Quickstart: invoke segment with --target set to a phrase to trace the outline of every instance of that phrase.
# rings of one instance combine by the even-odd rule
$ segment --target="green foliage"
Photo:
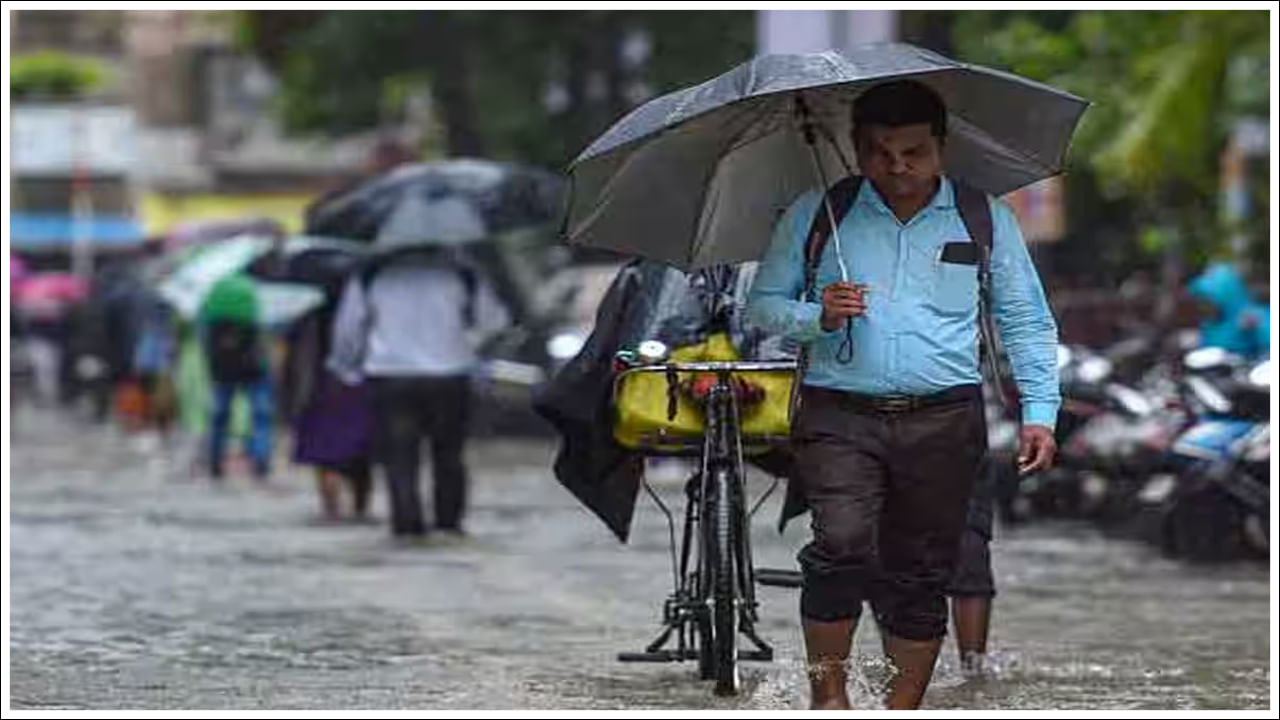
[[[242,13],[240,39],[280,73],[283,83],[280,110],[288,128],[296,132],[336,134],[369,128],[397,119],[408,95],[429,90],[435,112],[445,127],[445,149],[449,154],[472,153],[557,167],[565,165],[594,137],[636,104],[631,90],[641,85],[658,94],[706,79],[753,55],[754,15],[748,12],[594,11],[377,11],[304,13],[269,11]],[[651,47],[647,59],[635,68],[622,58],[622,45],[634,33],[644,33]],[[561,96],[561,104],[547,104],[548,94]]]
[[[1138,228],[1160,225],[1161,248],[1191,257],[1214,255],[1228,236],[1217,222],[1218,158],[1235,120],[1244,115],[1266,116],[1269,102],[1269,21],[1267,12],[1252,11],[1076,11],[1058,28],[1050,28],[1030,13],[964,12],[953,28],[958,56],[998,67],[1069,90],[1092,101],[1073,142],[1069,183],[1094,182],[1096,198],[1130,204],[1131,244],[1150,251],[1155,236]],[[1072,207],[1073,226],[1081,211]]]
[[[1054,32],[1026,18],[1002,18],[996,13],[978,13],[957,24],[957,44],[962,56],[1065,88],[1094,102],[1083,121],[1075,145],[1076,152],[1131,191],[1148,192],[1167,179],[1203,186],[1223,140],[1230,115],[1266,107],[1268,15],[1256,12],[1090,11],[1075,13],[1064,33]]]
[[[1143,250],[1153,256],[1163,252],[1170,242],[1169,234],[1161,228],[1156,226],[1149,226],[1144,228],[1139,238],[1139,243]]]
[[[10,97],[17,100],[56,99],[71,99],[81,97],[102,86],[106,78],[106,73],[99,62],[92,59],[54,51],[43,51],[13,58],[10,68]]]
[[[281,55],[281,77],[284,90],[279,106],[287,130],[298,132],[322,129],[334,135],[376,127],[383,118],[384,101],[389,81],[412,64],[413,29],[408,12],[360,12],[325,13],[299,31]],[[360,42],[351,42],[352,37],[360,38]]]

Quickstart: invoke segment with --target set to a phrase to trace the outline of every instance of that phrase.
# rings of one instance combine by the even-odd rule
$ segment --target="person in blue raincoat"
[[[1202,347],[1219,347],[1248,359],[1270,357],[1270,315],[1269,308],[1253,299],[1240,273],[1228,263],[1213,263],[1189,283],[1188,292],[1205,306],[1208,316],[1202,321],[1200,329]]]

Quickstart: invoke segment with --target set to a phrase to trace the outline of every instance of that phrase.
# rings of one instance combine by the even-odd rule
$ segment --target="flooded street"
[[[256,488],[243,476],[218,489],[133,438],[57,415],[21,412],[11,437],[11,688],[14,708],[281,709],[336,708],[488,709],[801,708],[807,703],[795,591],[763,587],[761,634],[776,646],[778,661],[746,666],[742,696],[717,700],[692,665],[623,665],[614,659],[618,651],[640,650],[656,633],[671,577],[664,519],[651,502],[642,498],[631,545],[622,546],[557,484],[549,469],[555,448],[542,441],[475,441],[468,450],[473,476],[469,539],[456,544],[406,548],[392,544],[383,524],[321,526],[310,473],[283,467],[269,489]],[[1144,547],[1104,539],[1081,527],[1040,525],[1002,534],[994,546],[998,588],[992,643],[999,673],[991,680],[963,683],[949,641],[925,707],[978,709],[1264,709],[1269,698],[1269,580],[1263,567],[1192,568],[1162,559]],[[802,520],[780,537],[773,529],[779,500],[775,495],[757,515],[754,539],[759,566],[788,567],[807,533]],[[884,678],[875,632],[863,624],[857,706],[875,708],[871,692]],[[662,481],[658,490],[678,507],[679,482]],[[375,494],[376,515],[385,516],[385,493]],[[752,497],[766,487],[756,476]]]

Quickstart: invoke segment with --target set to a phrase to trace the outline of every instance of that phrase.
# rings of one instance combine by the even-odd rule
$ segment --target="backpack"
[[[986,194],[964,183],[952,180],[957,208],[967,231],[979,249],[978,277],[979,287],[979,332],[988,372],[1000,403],[1006,403],[1008,398],[996,365],[995,332],[991,314],[990,279],[990,261],[993,244],[993,222],[990,206]],[[799,299],[817,303],[815,288],[817,270],[832,228],[828,214],[820,203],[807,235],[804,250],[804,285]],[[864,178],[860,176],[848,176],[830,188],[825,195],[837,226],[848,213],[862,186]],[[807,367],[807,352],[801,351],[801,375]]]
[[[262,350],[261,332],[257,326],[231,320],[219,319],[210,321],[207,338],[207,352],[211,377],[217,383],[247,383],[259,381],[265,375],[265,363]]]

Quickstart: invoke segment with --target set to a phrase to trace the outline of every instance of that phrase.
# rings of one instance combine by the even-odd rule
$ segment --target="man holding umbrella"
[[[945,629],[945,590],[952,573],[975,473],[986,448],[980,393],[979,339],[994,366],[997,324],[1021,395],[1023,473],[1049,466],[1053,458],[1052,430],[1059,402],[1056,363],[1056,326],[1010,208],[990,199],[1061,172],[1072,133],[1088,101],[1052,87],[898,42],[825,53],[760,55],[713,79],[654,99],[631,112],[589,145],[570,167],[573,183],[564,226],[568,242],[656,259],[684,270],[762,259],[747,312],[765,331],[790,337],[802,346],[800,405],[791,422],[796,455],[784,520],[807,504],[813,515],[814,540],[802,553],[802,610],[816,707],[847,707],[844,666],[862,604],[871,601],[891,659],[900,671],[891,686],[890,708],[917,707],[928,684]],[[824,168],[837,160],[849,177],[832,184]],[[854,150],[863,176],[855,176],[849,152]]]
[[[836,229],[845,242],[827,245],[816,270],[817,303],[804,298],[806,241],[817,213],[825,211],[819,190],[801,195],[781,217],[753,288],[749,311],[758,324],[804,343],[811,357],[793,430],[796,464],[792,480],[800,483],[812,516],[813,540],[799,554],[804,576],[801,605],[814,708],[848,708],[844,671],[863,601],[871,602],[887,653],[897,669],[887,704],[893,710],[919,707],[946,631],[946,588],[955,565],[970,495],[986,446],[978,351],[981,248],[957,210],[958,184],[945,175],[942,160],[947,138],[947,110],[939,95],[921,82],[897,79],[861,93],[853,107],[852,136],[864,177]],[[989,260],[992,312],[1011,360],[1022,399],[1020,470],[1029,474],[1049,467],[1056,451],[1052,433],[1059,401],[1055,360],[1056,326],[1011,210],[988,197],[993,242]],[[842,280],[841,263],[853,274]]]
[[[350,385],[369,378],[376,416],[375,443],[387,474],[394,537],[414,543],[427,535],[418,483],[421,439],[431,437],[435,527],[445,538],[463,535],[467,482],[463,453],[468,427],[470,376],[479,361],[478,350],[485,340],[508,326],[520,309],[501,283],[502,262],[486,262],[497,238],[505,233],[537,229],[551,221],[560,206],[562,180],[538,168],[475,159],[456,159],[402,166],[322,200],[307,211],[307,226],[310,233],[370,242],[373,252],[362,269],[347,282],[334,318],[328,368]]]

